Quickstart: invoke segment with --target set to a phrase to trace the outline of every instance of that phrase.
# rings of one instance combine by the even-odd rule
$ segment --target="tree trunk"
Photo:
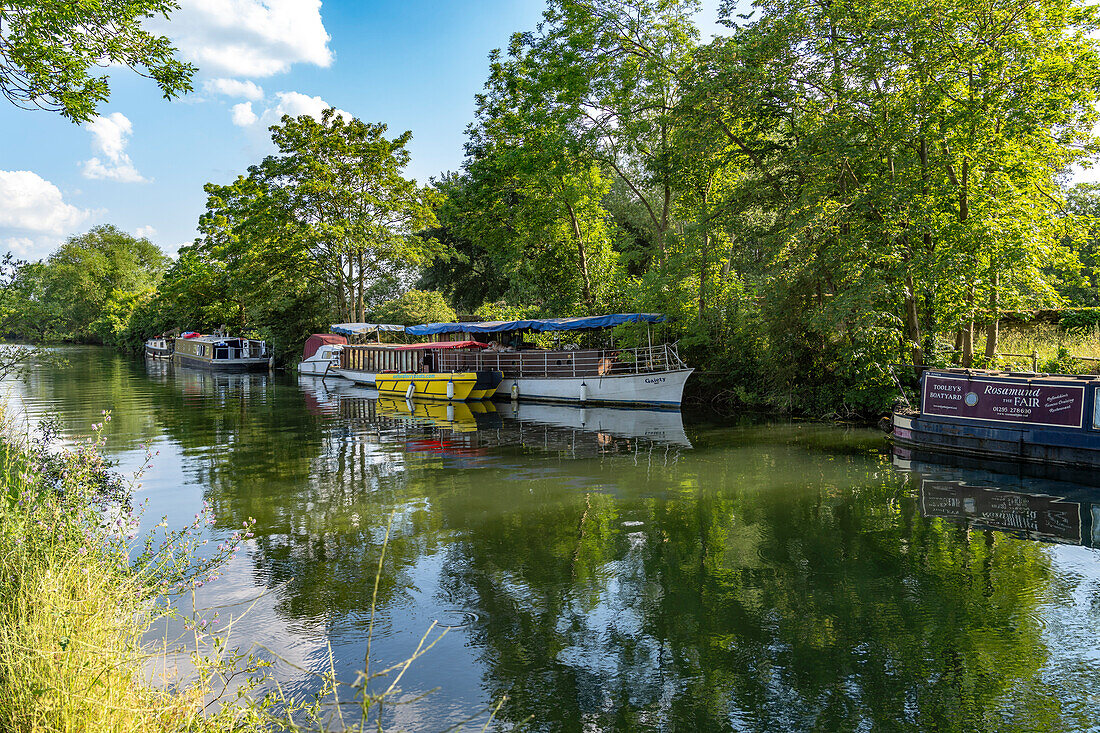
[[[709,224],[707,218],[707,208],[711,183],[709,179],[703,193],[701,215],[701,224],[703,228],[703,239],[700,254],[698,309],[698,319],[702,322],[706,309],[706,283],[708,259],[710,244]]]
[[[963,338],[962,365],[965,369],[971,367],[973,363],[974,329],[974,310],[973,308],[974,296],[973,284],[971,287],[968,296],[968,306],[970,317],[963,330]]]
[[[988,360],[992,360],[995,357],[998,345],[999,331],[999,274],[994,273],[991,280],[991,286],[989,298],[989,306],[990,318],[986,329],[987,333],[985,355]]]
[[[357,302],[357,309],[356,322],[365,322],[365,298],[364,294],[365,284],[365,276],[363,264],[363,255],[362,248],[359,246],[357,254],[357,265],[358,269],[357,276],[358,287]]]
[[[915,284],[911,274],[907,274],[905,281],[906,290],[905,297],[905,302],[907,333],[907,337],[911,347],[913,366],[923,366],[923,350],[921,346],[921,332],[919,322]]]
[[[567,202],[565,203],[570,219],[579,257],[579,264],[582,277],[583,287],[583,296],[590,313],[594,311],[595,305],[591,290],[591,286],[587,263],[587,257],[582,236],[577,217],[571,204]]]

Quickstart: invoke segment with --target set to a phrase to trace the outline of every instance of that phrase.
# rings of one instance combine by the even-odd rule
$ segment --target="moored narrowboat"
[[[898,410],[893,414],[890,428],[892,441],[897,445],[937,452],[1058,466],[1093,467],[1100,465],[1100,375],[1056,375],[1022,372],[1006,372],[966,369],[926,370],[921,379],[919,410]]]
[[[269,352],[264,341],[242,338],[211,335],[187,334],[174,340],[173,362],[183,366],[222,371],[241,372],[269,369],[272,365],[272,356]]]
[[[145,356],[156,359],[158,358],[167,359],[172,357],[174,343],[173,340],[163,336],[147,339],[144,343],[144,350]]]

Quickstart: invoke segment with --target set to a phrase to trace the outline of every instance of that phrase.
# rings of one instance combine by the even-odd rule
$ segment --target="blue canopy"
[[[626,323],[655,323],[667,320],[664,315],[647,313],[630,313],[599,316],[501,321],[446,323],[434,323],[406,327],[406,333],[413,335],[432,335],[454,333],[495,333],[508,331],[529,330],[541,332],[609,328]]]

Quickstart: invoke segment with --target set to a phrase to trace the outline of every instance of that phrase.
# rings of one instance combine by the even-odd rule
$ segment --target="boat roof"
[[[1100,381],[1100,375],[1094,374],[1066,374],[1017,371],[1002,371],[967,368],[952,368],[933,368],[925,370],[926,374],[950,378],[1005,379],[1032,382],[1073,382],[1077,383],[1095,381]]]
[[[245,337],[231,336],[201,335],[190,337],[178,337],[182,340],[205,343],[212,343],[217,344],[229,341],[252,341],[250,340],[260,341],[257,339],[249,339]]]
[[[329,327],[331,332],[344,335],[357,335],[382,331],[389,332],[402,332],[406,330],[405,326],[392,324],[366,323],[342,323],[340,324],[333,324]]]
[[[597,316],[500,321],[445,323],[433,323],[406,327],[405,332],[414,335],[429,335],[453,333],[496,333],[510,331],[529,330],[543,332],[580,330],[609,328],[626,323],[656,323],[668,320],[664,315],[651,313],[622,313]]]
[[[406,350],[423,349],[427,350],[444,349],[472,348],[483,349],[488,347],[488,344],[472,340],[465,340],[463,341],[447,341],[429,342],[417,344],[410,344],[396,345],[392,347],[395,350]]]

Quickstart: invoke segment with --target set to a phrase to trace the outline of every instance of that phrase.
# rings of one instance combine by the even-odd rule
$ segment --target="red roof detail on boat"
[[[344,336],[328,333],[329,334],[312,334],[306,341],[303,352],[303,359],[308,359],[314,355],[322,345],[338,345],[347,344],[348,342]]]
[[[397,350],[433,349],[479,348],[483,349],[488,347],[487,343],[480,342],[472,340],[464,341],[447,341],[400,345],[393,347]]]

